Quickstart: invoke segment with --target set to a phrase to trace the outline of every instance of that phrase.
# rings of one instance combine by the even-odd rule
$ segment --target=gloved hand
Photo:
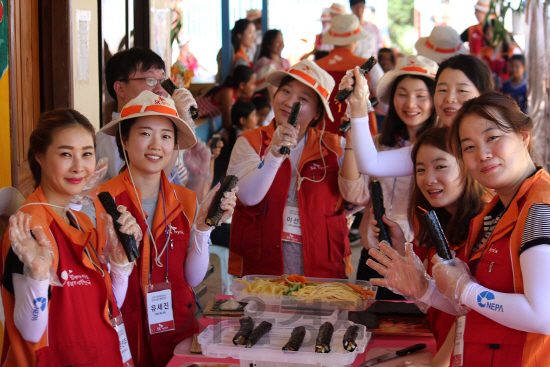
[[[219,189],[221,185],[219,182],[214,188],[210,190],[206,197],[201,204],[198,211],[196,222],[196,228],[202,231],[205,231],[212,228],[206,224],[205,221],[207,217],[209,208],[211,204],[215,194]],[[218,224],[219,225],[224,222],[228,220],[232,215],[235,208],[237,199],[236,194],[238,191],[238,187],[234,187],[230,192],[225,192],[221,200],[221,209],[224,211],[221,219]]]
[[[283,154],[280,153],[280,149],[285,146],[293,149],[297,145],[298,141],[298,137],[299,129],[292,126],[289,124],[285,123],[278,126],[274,134],[270,145],[268,148],[272,153],[276,157],[283,157]]]
[[[69,206],[72,210],[80,211],[83,205],[87,205],[91,204],[96,200],[99,189],[108,170],[108,158],[103,156],[97,163],[94,173],[80,194],[74,195],[71,199]]]
[[[102,217],[105,221],[105,232],[107,240],[102,254],[103,256],[102,261],[108,262],[113,266],[123,266],[128,264],[128,259],[122,245],[119,241],[113,223],[112,217],[108,214],[102,213]],[[120,229],[122,233],[134,236],[136,243],[140,243],[143,237],[141,229],[137,223],[136,219],[128,212],[126,207],[120,204],[117,209],[121,215],[117,221],[121,225]]]
[[[378,278],[371,278],[370,282],[375,285],[382,286],[394,292],[402,295],[411,299],[419,299],[425,294],[429,286],[429,278],[423,265],[422,262],[414,252],[412,243],[405,244],[406,252],[406,257],[400,256],[387,242],[383,241],[380,244],[380,251],[375,249],[370,249],[368,254],[380,263],[378,263],[369,258],[367,265],[385,277],[384,279]]]
[[[197,107],[197,104],[190,91],[184,88],[180,88],[175,90],[171,97],[174,101],[179,117],[182,118],[195,132],[196,126],[190,114],[189,110],[191,106]]]
[[[60,285],[56,275],[52,268],[54,255],[52,247],[42,227],[36,225],[32,230],[32,235],[30,230],[32,216],[21,211],[10,217],[9,237],[13,251],[24,265],[24,275],[28,276],[32,279],[42,281],[50,278],[51,285]]]
[[[473,277],[467,264],[456,257],[450,260],[444,260],[436,254],[432,258],[432,262],[434,265],[432,271],[436,286],[439,292],[451,301],[454,305],[459,314],[465,314],[468,308],[460,303],[462,294],[466,287],[471,282],[477,282],[477,280]]]
[[[391,239],[392,244],[392,248],[398,252],[401,256],[405,256],[405,246],[406,240],[402,229],[399,224],[387,218],[384,214],[382,218],[386,226]],[[371,216],[371,228],[373,232],[373,237],[378,238],[379,236],[380,228],[376,227],[378,222],[374,218],[373,209],[371,206],[370,210]]]
[[[358,65],[355,69],[348,70],[345,76],[343,77],[339,86],[339,90],[346,89],[351,89],[354,81],[352,77],[355,76],[355,85],[353,93],[348,97],[346,101],[350,110],[349,117],[354,118],[358,118],[367,116],[369,111],[373,109],[368,100],[370,93],[366,78],[360,73]]]
[[[204,177],[209,169],[211,154],[209,147],[207,147],[205,143],[199,140],[192,148],[185,150],[183,155],[184,159],[184,163],[187,168],[190,177],[194,179],[198,177]]]

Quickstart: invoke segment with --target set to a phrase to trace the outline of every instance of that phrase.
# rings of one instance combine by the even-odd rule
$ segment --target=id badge
[[[302,243],[301,227],[299,211],[298,207],[287,205],[284,211],[284,216],[283,231],[282,240],[287,241],[298,243]]]
[[[159,283],[145,286],[145,292],[147,296],[147,309],[149,328],[151,335],[168,331],[175,330],[172,305],[171,288],[170,282]]]
[[[456,329],[455,342],[452,359],[452,367],[459,367],[463,366],[464,337],[463,339],[465,328],[466,316],[459,316],[456,321]]]
[[[111,322],[118,334],[119,340],[119,346],[123,362],[123,367],[135,367],[133,362],[125,328],[122,317],[122,315],[120,315],[111,319]]]

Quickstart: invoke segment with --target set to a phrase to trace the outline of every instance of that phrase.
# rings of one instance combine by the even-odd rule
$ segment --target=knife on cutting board
[[[374,366],[374,365],[385,362],[392,359],[406,356],[426,348],[426,344],[415,344],[415,345],[399,350],[393,353],[388,353],[369,360],[360,365],[360,367]]]

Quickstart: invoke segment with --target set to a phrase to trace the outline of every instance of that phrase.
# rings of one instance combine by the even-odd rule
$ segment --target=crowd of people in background
[[[335,3],[321,13],[322,32],[316,36],[314,48],[293,65],[282,56],[287,36],[275,28],[262,33],[261,10],[251,9],[231,30],[231,73],[212,87],[194,95],[182,86],[185,69],[196,73],[202,66],[189,50],[189,38],[179,38],[180,52],[172,69],[178,88],[169,93],[161,84],[167,77],[165,62],[150,49],[133,48],[114,54],[105,67],[107,90],[116,104],[109,121],[96,133],[87,118],[68,108],[42,114],[32,135],[28,156],[36,189],[12,219],[2,247],[2,297],[6,321],[2,366],[90,365],[95,366],[166,366],[178,343],[198,332],[193,288],[205,278],[211,244],[228,248],[228,274],[239,277],[252,274],[296,274],[309,277],[346,278],[356,269],[356,278],[381,286],[376,299],[414,299],[429,315],[439,351],[431,366],[447,366],[456,356],[455,342],[464,344],[463,365],[550,366],[550,362],[541,362],[550,352],[550,313],[545,311],[550,294],[546,256],[550,262],[550,176],[532,160],[533,122],[528,112],[525,58],[509,33],[494,38],[496,22],[489,15],[489,0],[479,0],[473,9],[479,22],[460,34],[449,26],[438,26],[415,43],[416,55],[406,55],[385,45],[379,29],[364,13],[373,11],[364,0],[349,0],[350,14],[343,4]],[[135,262],[123,249],[108,211],[94,194],[83,194],[89,183],[110,194],[118,205],[120,232],[134,236],[139,257]],[[419,207],[436,212],[456,258],[446,261],[438,257]],[[221,181],[230,174],[239,178],[238,188],[224,194],[220,206],[223,215],[217,228],[205,224],[206,214]],[[386,213],[383,218],[393,245],[378,242],[380,227],[372,214],[373,200],[370,189],[373,181],[381,182]],[[495,313],[479,301],[480,294],[490,294],[503,312]],[[196,135],[206,120],[219,123],[203,142]],[[351,246],[358,242],[363,246],[359,264],[351,264]],[[302,104],[296,127],[286,123],[296,102]],[[364,78],[358,68],[374,55],[378,61]],[[334,103],[336,93],[343,89],[351,91],[344,104]],[[337,128],[347,121],[352,127],[345,133]]]

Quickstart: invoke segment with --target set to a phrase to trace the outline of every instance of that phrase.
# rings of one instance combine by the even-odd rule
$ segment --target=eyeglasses
[[[151,87],[155,87],[158,83],[161,83],[165,80],[163,79],[157,79],[153,77],[146,77],[144,78],[139,78],[123,79],[119,81],[121,81],[127,82],[125,81],[140,80],[145,80],[146,84]]]

